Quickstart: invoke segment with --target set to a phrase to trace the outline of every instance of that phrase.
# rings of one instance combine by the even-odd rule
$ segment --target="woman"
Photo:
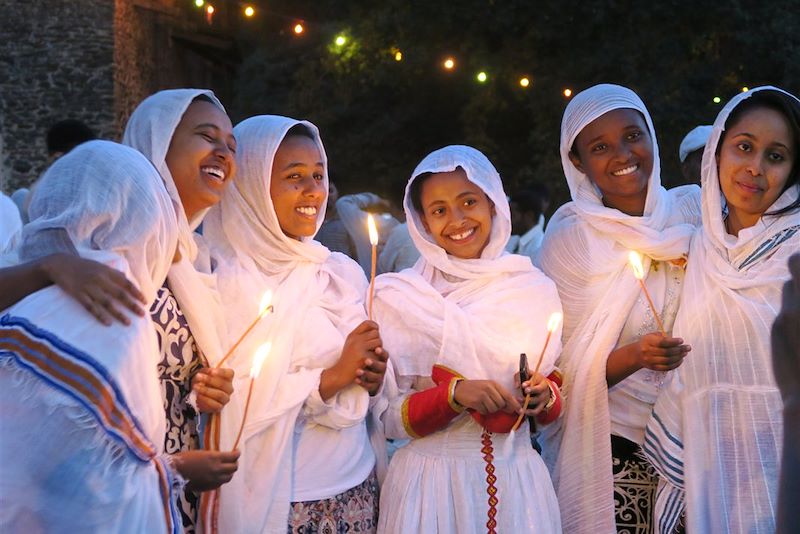
[[[164,411],[161,407],[156,373],[156,340],[151,321],[128,313],[129,325],[102,326],[76,302],[55,285],[34,293],[9,309],[0,321],[0,411],[3,445],[0,449],[0,482],[3,504],[1,524],[12,532],[175,532],[177,516],[170,495],[179,487],[169,461],[163,454]],[[80,146],[56,162],[44,176],[30,207],[31,222],[25,227],[18,254],[24,262],[52,252],[52,232],[65,231],[81,256],[116,268],[136,283],[149,302],[166,276],[177,244],[173,207],[154,168],[141,154],[127,147],[104,141],[93,141]]]
[[[620,529],[647,533],[652,527],[651,510],[657,483],[653,469],[639,457],[645,426],[667,371],[679,366],[690,347],[668,334],[677,309],[690,237],[699,218],[698,192],[695,185],[666,191],[661,185],[658,149],[651,117],[640,98],[626,87],[604,84],[583,91],[569,103],[562,119],[560,152],[572,199],[552,216],[538,260],[544,272],[555,281],[564,310],[564,349],[557,365],[564,371],[565,416],[549,430],[543,450],[552,470],[565,532],[611,532]],[[644,281],[667,332],[662,334],[628,262],[630,250],[644,255]]]
[[[167,453],[175,455],[177,465],[190,483],[181,498],[180,509],[185,532],[193,532],[197,521],[199,492],[216,488],[229,480],[236,469],[236,454],[229,452],[200,451],[199,429],[200,413],[218,413],[228,401],[232,390],[233,370],[210,368],[221,360],[226,333],[220,298],[211,275],[208,255],[200,236],[194,232],[211,206],[217,202],[236,172],[235,152],[236,146],[231,123],[223,107],[210,90],[178,89],[158,92],[144,100],[130,116],[122,141],[143,153],[157,168],[176,207],[179,247],[165,283],[159,290],[150,311],[158,335],[161,358],[158,367],[167,422],[164,446]]]
[[[658,508],[664,512],[659,531],[671,533],[676,517],[685,506],[688,532],[774,532],[782,429],[782,401],[772,371],[769,330],[780,308],[782,286],[790,277],[787,259],[800,248],[800,100],[775,87],[761,87],[736,96],[719,113],[702,159],[702,228],[693,236],[685,286],[685,296],[675,323],[675,331],[693,342],[693,355],[677,372],[664,395],[660,397],[648,426],[645,451],[662,476]]]
[[[273,291],[274,313],[263,320],[230,360],[239,380],[231,407],[222,414],[221,450],[233,448],[243,417],[253,356],[260,343],[271,342],[271,350],[253,384],[247,419],[240,442],[243,469],[220,491],[217,524],[212,507],[210,523],[221,532],[373,532],[377,518],[377,483],[374,471],[376,459],[367,434],[365,419],[371,398],[382,381],[385,357],[376,324],[366,320],[363,298],[367,283],[359,265],[344,255],[331,252],[313,239],[324,219],[328,186],[327,161],[317,128],[310,123],[277,116],[258,116],[245,120],[233,130],[242,147],[237,155],[239,177],[206,219],[205,233],[212,250],[230,332],[239,332],[257,316],[262,293]]]
[[[557,502],[545,464],[532,446],[527,419],[518,433],[509,433],[522,411],[518,379],[520,352],[534,358],[543,350],[549,314],[561,311],[555,287],[527,258],[503,252],[511,231],[510,209],[498,173],[484,155],[469,146],[447,146],[428,155],[415,170],[407,185],[404,206],[411,236],[422,257],[413,268],[394,274],[381,275],[376,282],[375,316],[393,358],[394,373],[389,375],[385,392],[390,404],[382,416],[387,438],[412,440],[394,455],[382,489],[379,533],[512,531],[561,532]],[[542,423],[551,421],[559,414],[558,388],[542,375],[550,373],[560,346],[560,330],[554,332],[538,373],[522,385],[532,396],[527,415],[539,415]],[[531,359],[531,371],[538,364]]]

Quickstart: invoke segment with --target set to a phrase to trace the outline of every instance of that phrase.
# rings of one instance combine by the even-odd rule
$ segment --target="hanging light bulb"
[[[251,6],[249,5],[245,7],[244,12],[245,16],[249,18],[253,17],[255,14],[255,9]]]
[[[455,60],[451,57],[447,57],[443,63],[443,67],[447,70],[453,70],[455,66]]]
[[[293,30],[296,35],[299,35],[303,33],[304,31],[304,27],[302,23],[298,23],[294,26]]]
[[[519,81],[519,85],[524,88],[525,88],[529,87],[530,83],[530,79],[527,77],[521,77]]]

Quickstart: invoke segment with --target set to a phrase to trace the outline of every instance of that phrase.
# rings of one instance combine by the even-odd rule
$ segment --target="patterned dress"
[[[167,426],[164,447],[165,453],[171,454],[200,448],[198,429],[199,417],[188,400],[191,392],[191,379],[198,370],[206,364],[197,347],[185,317],[180,310],[178,304],[166,281],[164,285],[159,291],[150,312],[157,334],[161,358],[158,367],[163,402],[166,414]],[[194,533],[197,518],[198,494],[187,489],[180,495],[178,504],[185,533]]]

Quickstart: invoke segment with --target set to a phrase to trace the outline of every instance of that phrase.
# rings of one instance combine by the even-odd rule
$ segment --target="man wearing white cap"
[[[712,126],[708,125],[702,125],[694,128],[685,136],[680,145],[679,150],[679,156],[681,163],[681,170],[686,183],[700,184],[700,179],[703,150],[712,130]]]

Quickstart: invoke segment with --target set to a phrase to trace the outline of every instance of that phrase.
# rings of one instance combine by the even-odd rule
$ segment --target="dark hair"
[[[423,214],[423,209],[421,199],[422,187],[425,181],[431,177],[433,173],[428,172],[418,175],[413,181],[409,191],[409,195],[411,199],[412,205],[417,212],[421,215]]]
[[[218,105],[213,99],[206,94],[201,94],[197,96],[192,100],[192,103],[197,102],[206,102],[212,104],[216,106]]]
[[[46,135],[47,150],[49,155],[59,152],[66,153],[75,147],[83,143],[97,138],[96,134],[91,128],[81,121],[74,119],[67,119],[55,123],[48,131]]]
[[[781,193],[782,194],[791,187],[800,183],[800,101],[784,93],[773,90],[762,90],[753,93],[733,110],[725,122],[725,127],[717,147],[718,154],[727,133],[741,118],[748,111],[759,108],[768,109],[778,112],[783,116],[789,125],[793,139],[794,162],[785,186]],[[790,205],[776,211],[765,213],[765,215],[776,216],[791,212],[800,209],[800,194]]]
[[[317,141],[314,137],[309,128],[302,124],[294,124],[287,132],[284,138],[292,136],[299,136],[308,138],[313,141]]]

